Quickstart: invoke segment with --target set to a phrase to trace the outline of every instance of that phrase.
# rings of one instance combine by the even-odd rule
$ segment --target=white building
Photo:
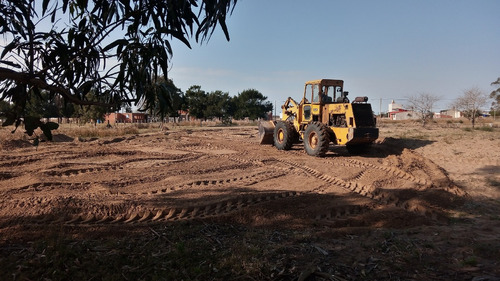
[[[389,112],[398,112],[402,110],[403,109],[403,105],[400,104],[396,104],[394,100],[391,100],[393,101],[389,104],[388,111]]]

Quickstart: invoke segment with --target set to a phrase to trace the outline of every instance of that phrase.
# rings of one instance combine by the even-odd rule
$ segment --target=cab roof
[[[306,82],[305,84],[308,85],[314,85],[319,84],[327,86],[343,86],[343,80],[327,79],[318,79],[316,80],[311,80]]]

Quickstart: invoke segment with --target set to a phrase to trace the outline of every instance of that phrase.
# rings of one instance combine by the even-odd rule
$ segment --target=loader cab
[[[343,80],[322,79],[320,80],[315,80],[309,81],[305,83],[303,102],[302,121],[303,123],[307,123],[313,121],[321,121],[321,113],[323,109],[323,105],[328,104],[335,103],[338,99],[343,93]]]
[[[310,103],[314,104],[319,103],[325,104],[326,103],[332,103],[337,101],[339,97],[343,96],[344,93],[343,88],[343,80],[320,79],[322,80],[314,80],[306,82],[304,92],[304,99],[305,103]]]

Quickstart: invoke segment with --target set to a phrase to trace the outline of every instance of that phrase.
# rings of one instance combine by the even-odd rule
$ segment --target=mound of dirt
[[[29,141],[25,140],[17,139],[8,139],[10,140],[5,140],[1,143],[0,144],[0,148],[3,150],[14,150],[20,148],[22,148],[33,147],[33,143]]]
[[[55,134],[54,133],[52,142],[73,142],[74,140],[75,139],[71,137],[64,134]]]

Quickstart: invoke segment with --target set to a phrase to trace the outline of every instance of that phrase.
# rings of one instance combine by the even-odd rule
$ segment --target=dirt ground
[[[243,244],[264,243],[264,249],[279,249],[280,253],[259,252],[248,260],[265,259],[257,277],[253,271],[240,275],[214,275],[212,279],[235,279],[262,280],[500,280],[500,130],[464,130],[465,125],[446,123],[430,125],[426,128],[410,123],[382,123],[380,137],[366,155],[350,156],[345,148],[332,146],[324,159],[312,157],[305,153],[302,144],[296,144],[291,151],[279,151],[271,145],[258,145],[258,130],[255,126],[219,128],[179,128],[110,138],[73,138],[61,131],[55,131],[54,142],[42,142],[37,149],[26,141],[6,136],[11,129],[2,128],[0,164],[0,238],[1,264],[11,269],[10,273],[16,281],[30,265],[14,266],[8,263],[23,263],[24,252],[35,241],[47,239],[47,233],[56,230],[71,241],[140,235],[162,234],[159,230],[178,226],[205,227],[197,233],[210,241],[222,251],[224,235],[222,229],[242,228],[244,232],[254,231],[261,243],[235,229],[233,240]],[[204,279],[187,275],[186,280]],[[207,234],[208,225],[213,232]]]

